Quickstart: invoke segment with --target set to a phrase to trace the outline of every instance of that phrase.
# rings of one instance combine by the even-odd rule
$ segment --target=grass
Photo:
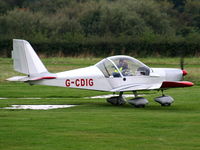
[[[0,82],[0,97],[9,97],[9,99],[0,100],[0,107],[9,106],[13,104],[77,104],[78,106],[64,109],[46,110],[6,110],[0,109],[0,150],[40,150],[44,149],[53,150],[57,149],[72,150],[111,150],[115,149],[119,150],[136,149],[158,149],[167,150],[171,149],[176,150],[198,150],[200,147],[200,118],[200,86],[196,86],[189,88],[170,89],[166,91],[166,95],[171,95],[175,100],[174,104],[170,107],[162,107],[157,103],[152,100],[161,94],[156,92],[151,92],[145,96],[151,103],[143,109],[137,109],[128,104],[119,107],[113,106],[105,102],[105,99],[89,99],[84,97],[105,94],[105,92],[93,91],[42,86],[32,86],[22,83],[11,83],[3,80],[18,73],[12,71],[11,59],[0,58],[0,67],[1,71]],[[61,58],[57,60],[56,58],[43,59],[45,64],[50,71],[62,71],[66,69],[82,67],[93,64],[100,60],[99,58],[88,59],[66,58]],[[168,66],[177,67],[178,58],[160,59],[157,62],[155,58],[142,59],[141,60],[153,67],[157,67]],[[186,70],[190,69],[195,72],[199,70],[200,64],[196,58],[193,62],[187,63]],[[24,97],[42,97],[43,99],[21,99]],[[196,83],[200,83],[198,73],[195,73]],[[57,99],[45,99],[53,97]],[[193,79],[194,75],[189,76]],[[189,57],[187,60],[193,59]]]

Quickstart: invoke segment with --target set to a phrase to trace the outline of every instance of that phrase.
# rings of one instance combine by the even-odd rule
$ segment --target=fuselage
[[[122,91],[148,90],[152,90],[161,88],[163,81],[179,81],[183,78],[183,74],[181,69],[165,68],[149,68],[150,71],[148,75],[144,75],[138,74],[116,77],[112,76],[114,75],[106,76],[103,72],[98,66],[98,63],[97,65],[90,66],[85,68],[76,69],[68,71],[56,73],[53,75],[57,77],[55,79],[47,80],[42,80],[34,81],[31,83],[36,84],[47,85],[65,87],[73,88],[88,89],[92,90],[109,91],[115,92]]]

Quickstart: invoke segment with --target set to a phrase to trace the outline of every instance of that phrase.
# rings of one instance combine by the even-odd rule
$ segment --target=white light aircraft
[[[13,81],[19,81],[26,82],[32,85],[43,85],[64,87],[73,88],[114,92],[119,92],[119,96],[112,97],[107,99],[107,103],[108,102],[114,105],[122,105],[127,102],[123,96],[123,92],[131,91],[135,94],[135,98],[127,101],[136,107],[143,107],[148,104],[148,100],[142,97],[138,97],[137,91],[150,90],[162,90],[162,96],[155,98],[155,101],[159,103],[163,106],[170,106],[174,100],[171,96],[167,96],[163,94],[163,90],[170,88],[181,87],[188,87],[193,86],[192,82],[185,81],[181,81],[187,73],[184,69],[160,68],[150,68],[138,60],[132,57],[123,55],[119,55],[105,58],[96,64],[85,68],[76,69],[57,73],[50,73],[43,64],[31,46],[26,40],[13,39],[13,46],[12,57],[14,61],[14,70],[21,73],[26,74],[26,76],[15,76],[6,80]]]

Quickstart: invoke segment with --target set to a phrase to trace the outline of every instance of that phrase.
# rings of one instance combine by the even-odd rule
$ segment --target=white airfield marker
[[[1,109],[25,109],[40,110],[45,110],[54,109],[63,108],[67,108],[77,106],[75,105],[11,105],[11,107],[5,107]]]
[[[48,98],[43,97],[45,98],[39,97],[20,97],[22,98],[18,97],[20,98],[8,97],[10,98],[4,97],[0,97],[0,100],[9,99],[66,99],[64,98],[60,98],[60,97],[58,98],[54,97],[49,98],[47,97]]]

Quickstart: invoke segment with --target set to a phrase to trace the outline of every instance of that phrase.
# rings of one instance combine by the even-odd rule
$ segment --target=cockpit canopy
[[[129,56],[120,55],[116,56],[112,56],[104,59],[95,65],[101,70],[105,77],[116,77],[133,76],[139,76],[143,75],[144,76],[148,76],[150,73],[150,68],[138,60],[134,58]]]

